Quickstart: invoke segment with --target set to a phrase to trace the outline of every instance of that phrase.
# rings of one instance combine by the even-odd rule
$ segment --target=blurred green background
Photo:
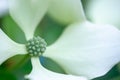
[[[24,75],[29,74],[32,68],[32,66],[30,60],[30,56],[28,55],[17,55],[13,57],[8,59],[8,60],[3,63],[0,67],[0,80],[25,80],[24,77]],[[52,19],[46,14],[43,19],[41,23],[40,22],[36,30],[34,35],[37,36],[39,35],[40,36],[45,39],[48,44],[48,46],[52,44],[57,40],[64,30],[66,25],[62,25]],[[0,18],[0,26],[5,33],[13,40],[18,43],[26,43],[25,35],[24,34],[17,24],[13,21],[9,14],[6,14]],[[106,75],[105,75],[101,77],[100,77],[92,80],[120,80],[120,64],[115,65]],[[56,63],[50,59],[49,58],[41,57],[40,57],[42,65],[48,69],[53,71],[61,73],[65,73],[65,71]],[[90,1],[88,0],[82,0],[84,9],[86,8],[87,4]]]

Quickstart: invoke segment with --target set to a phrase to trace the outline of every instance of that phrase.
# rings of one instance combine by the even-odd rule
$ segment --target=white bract
[[[26,0],[9,0],[9,3],[10,13],[12,17],[21,28],[24,32],[27,38],[28,39],[33,38],[33,35],[36,28],[39,22],[40,22],[44,15],[47,10],[48,6],[48,4],[49,0],[28,0],[30,1]]]
[[[26,76],[25,77],[31,80],[39,80],[37,79],[42,80],[89,80],[83,77],[76,76],[70,75],[61,74],[53,72],[50,71],[44,68],[40,63],[39,58],[32,58],[31,60],[33,67],[32,71],[31,71],[30,75]]]
[[[74,24],[70,25],[63,33],[57,41],[52,45],[48,47],[46,51],[43,55],[47,57],[49,57],[61,65],[64,70],[69,74],[72,74],[86,76],[90,78],[90,79],[93,78],[104,75],[105,74],[116,64],[120,61],[120,53],[119,55],[120,49],[120,31],[114,27],[110,25],[100,25],[91,23],[86,21],[86,22]]]
[[[1,64],[6,60],[11,57],[18,54],[26,54],[27,53],[25,47],[25,45],[16,43],[9,38],[0,28],[0,64]]]
[[[69,24],[77,21],[81,21],[85,20],[85,15],[83,13],[82,7],[80,1],[78,0],[73,0],[75,1],[71,0],[72,1],[68,0],[62,0],[58,1],[54,0],[32,0],[28,1],[20,0],[9,0],[10,12],[10,13],[12,17],[21,28],[24,32],[26,36],[27,38],[28,36],[28,39],[32,38],[35,30],[38,24],[38,22],[40,22],[44,15],[47,10],[48,14],[56,20],[64,24],[68,24],[69,22]],[[77,2],[77,6],[76,4]],[[72,5],[74,6],[71,6]]]
[[[63,24],[70,24],[74,22],[80,22],[86,20],[82,7],[82,5],[80,1],[81,0],[51,0],[50,3],[51,1],[50,6],[48,10],[48,14],[52,17],[57,21]]]
[[[28,0],[30,1],[22,0],[9,0],[10,8],[10,14],[19,26],[24,32],[28,41],[31,38],[33,38],[34,32],[39,22],[42,19],[46,12],[52,17],[59,22],[65,24],[69,24],[69,25],[65,30],[58,40],[52,45],[47,47],[47,51],[43,54],[43,56],[48,57],[52,59],[58,63],[68,74],[68,75],[57,73],[47,70],[43,67],[41,65],[39,62],[39,57],[32,57],[31,59],[33,68],[31,73],[27,76],[26,77],[31,79],[32,80],[36,80],[40,79],[45,80],[86,80],[86,78],[80,76],[84,76],[89,78],[90,79],[101,76],[108,72],[112,67],[120,61],[120,53],[119,55],[120,49],[120,31],[113,26],[110,25],[94,24],[86,20],[83,9],[82,8],[81,1],[79,0],[62,0],[58,1],[54,0]],[[1,63],[7,59],[17,54],[23,54],[27,53],[25,49],[25,45],[16,43],[7,37],[1,30],[0,33],[0,43],[4,45],[2,46],[1,44],[0,55],[0,63]],[[77,75],[78,76],[73,76],[73,75]],[[8,54],[7,58],[6,54]]]

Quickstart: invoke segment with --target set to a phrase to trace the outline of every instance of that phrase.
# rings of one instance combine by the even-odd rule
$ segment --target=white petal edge
[[[18,54],[26,54],[27,53],[26,50],[25,45],[16,43],[9,38],[0,28],[0,64],[1,64],[6,60],[9,58]]]
[[[32,38],[34,34],[34,32],[38,24],[41,20],[45,14],[47,10],[49,2],[49,0],[9,0],[9,8],[10,14],[15,21],[21,28],[24,32],[27,38],[28,39]]]
[[[1,17],[8,12],[8,0],[0,0],[0,17]]]
[[[120,21],[119,23],[120,19],[120,14],[119,16],[120,12],[120,0],[91,0],[89,4],[87,6],[86,12],[88,17],[94,22],[97,23],[103,23],[112,24],[119,28],[120,30]]]
[[[28,75],[24,77],[27,78],[31,80],[89,80],[84,77],[70,75],[57,73],[53,72],[48,70],[43,67],[42,66],[40,63],[39,58],[35,57],[32,57],[31,59],[33,68],[31,73]]]
[[[113,26],[109,25],[92,24],[92,23],[86,21],[86,22],[74,24],[70,26],[68,26],[64,32],[58,40],[52,45],[48,47],[47,48],[46,52],[43,55],[43,56],[48,57],[52,59],[58,63],[67,73],[77,75],[86,76],[91,79],[94,78],[105,75],[112,67],[120,61],[120,31]]]
[[[48,10],[48,14],[54,19],[61,23],[66,24],[68,24],[79,21],[83,21],[86,20],[83,9],[81,2],[81,0],[51,0],[50,6]]]

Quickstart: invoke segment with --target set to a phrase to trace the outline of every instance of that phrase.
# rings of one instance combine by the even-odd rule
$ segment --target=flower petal
[[[0,17],[4,15],[4,14],[8,12],[8,0],[0,0]]]
[[[11,57],[18,54],[26,54],[27,53],[26,50],[25,45],[19,44],[14,42],[9,38],[8,37],[0,28],[0,64],[1,64],[6,60]]]
[[[31,73],[27,76],[25,77],[28,78],[31,80],[88,80],[86,78],[82,77],[78,76],[80,77],[76,76],[68,75],[64,74],[56,73],[48,70],[43,67],[42,66],[39,61],[39,58],[35,58],[37,57],[31,59],[32,61],[33,68]]]
[[[28,39],[33,37],[34,32],[39,22],[40,22],[44,15],[47,10],[49,1],[47,0],[9,0],[10,8],[10,13],[12,17],[21,28],[25,33],[26,37],[28,37]]]
[[[90,18],[92,20],[97,23],[105,23],[112,24],[119,28],[120,30],[120,21],[119,23],[120,19],[120,0],[91,0],[89,4],[88,5],[86,12],[87,14]]]
[[[93,24],[89,22],[85,22],[78,24],[74,24],[70,26],[64,31],[63,35],[59,38],[57,42],[51,46],[48,47],[46,51],[43,55],[52,59],[58,63],[67,73],[72,74],[86,76],[88,76],[90,79],[93,78],[104,75],[105,74],[116,64],[120,61],[120,31],[114,27],[110,25],[101,25]]]
[[[48,11],[49,15],[55,19],[56,20],[64,24],[68,24],[72,22],[72,23],[78,21],[82,21],[86,19],[84,14],[81,2],[81,0],[51,0],[51,4]]]

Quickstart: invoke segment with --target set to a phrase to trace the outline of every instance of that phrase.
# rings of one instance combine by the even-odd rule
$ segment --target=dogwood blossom
[[[9,3],[10,13],[12,17],[24,32],[26,36],[27,40],[28,40],[33,37],[34,33],[35,30],[38,23],[42,18],[43,17],[46,10],[44,8],[43,10],[39,9],[39,7],[38,3],[42,3],[42,5],[46,8],[45,4],[44,6],[43,3],[44,2],[45,2],[46,5],[47,3],[47,1],[46,1],[41,2],[37,0],[35,1],[20,1],[21,0],[17,1],[13,0],[10,2]],[[1,53],[5,53],[8,55],[1,54],[1,59],[0,63],[2,63],[9,58],[15,55],[20,54],[27,54],[28,52],[27,53],[25,46],[27,45],[23,44],[19,44],[13,41],[1,30],[1,36],[0,36],[2,40],[1,39],[1,44],[3,44],[3,48],[1,48]],[[40,72],[41,76],[46,75],[44,80],[46,80],[50,78],[46,76],[49,75],[50,75],[53,77],[50,79],[54,80],[52,79],[58,80],[60,79],[65,80],[69,79],[78,80],[87,80],[87,79],[80,76],[76,76],[61,74],[55,73],[45,69],[46,68],[42,68],[42,72]],[[23,7],[25,7],[25,9],[21,8],[21,4],[22,4],[24,3]],[[38,76],[32,78],[34,79],[32,80],[36,79],[35,80],[39,78]],[[36,65],[37,64],[33,65],[33,69],[34,71],[35,66],[38,66]],[[38,68],[39,71],[41,71],[41,68]],[[39,59],[39,57],[34,57],[37,59]],[[37,62],[34,62],[36,61],[32,62],[33,64]],[[40,65],[41,67],[41,64],[37,65],[39,66]],[[26,4],[24,2],[28,2]],[[34,5],[32,4],[36,4],[36,6]],[[37,16],[34,18],[32,17]],[[35,22],[35,23],[32,22],[36,21]],[[29,16],[28,14],[29,12]],[[30,26],[30,30],[29,28]],[[35,75],[31,75],[33,76]],[[34,6],[31,6],[32,5]],[[35,10],[36,9],[38,10]],[[35,72],[36,74],[36,71]]]
[[[56,20],[64,24],[69,24],[69,25],[65,30],[58,40],[53,44],[52,45],[47,47],[47,51],[43,54],[43,56],[48,57],[52,59],[58,63],[68,74],[69,75],[57,73],[48,70],[41,66],[40,62],[39,61],[39,57],[32,57],[31,60],[33,68],[31,73],[26,77],[32,80],[36,80],[40,79],[47,80],[72,80],[85,80],[87,79],[80,76],[84,76],[90,79],[100,76],[104,75],[106,73],[116,64],[120,61],[120,53],[119,55],[120,49],[120,35],[120,31],[113,26],[111,25],[94,24],[86,20],[83,9],[82,8],[81,1],[79,0],[63,0],[59,1],[53,0],[54,1],[42,0],[31,0],[27,1],[23,0],[11,0],[9,1],[10,5],[10,14],[19,26],[24,32],[28,41],[31,38],[33,38],[34,32],[39,22],[47,12],[52,17]],[[9,43],[5,45],[7,46],[2,46],[0,47],[4,47],[0,49],[0,58],[3,57],[7,57],[5,59],[0,61],[0,63],[1,63],[10,57],[17,54],[11,54],[14,52],[16,53],[18,50],[19,54],[26,54],[25,45],[18,44],[14,42],[5,35],[1,29],[1,35],[0,37],[4,39],[0,40],[4,42],[0,44],[2,44]],[[60,2],[62,6],[60,9],[60,5],[53,5],[54,3],[59,4]],[[7,56],[3,53],[9,54],[9,56]],[[62,15],[59,15],[61,11],[62,11]],[[72,14],[67,14],[67,13],[71,13]],[[12,49],[10,48],[15,48],[16,49]],[[77,75],[78,76],[73,76],[73,75]],[[5,52],[6,50],[7,48],[7,52]],[[70,16],[65,16],[68,15]]]

